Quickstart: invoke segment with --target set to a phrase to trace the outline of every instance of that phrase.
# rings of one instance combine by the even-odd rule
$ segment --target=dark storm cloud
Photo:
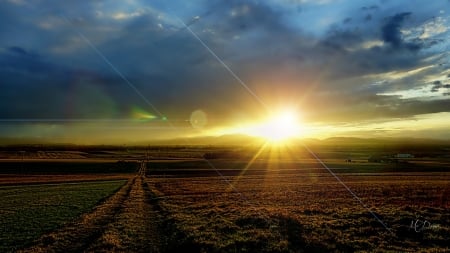
[[[382,28],[382,37],[385,42],[390,44],[394,49],[398,49],[405,48],[412,51],[416,51],[420,49],[421,45],[416,43],[407,43],[403,41],[400,29],[405,20],[413,14],[410,12],[402,12],[388,18],[386,22]]]
[[[446,99],[437,100],[425,101],[414,99],[407,99],[403,103],[394,105],[388,107],[387,115],[394,117],[402,117],[404,118],[422,114],[433,113],[446,112],[449,110],[445,108],[450,108],[450,100]],[[380,113],[384,113],[384,111]]]
[[[333,24],[323,38],[321,38],[314,49],[310,51],[313,58],[320,58],[323,62],[317,67],[320,69],[327,69],[326,75],[331,79],[338,79],[396,71],[407,71],[426,66],[424,59],[429,56],[433,55],[433,53],[424,51],[430,48],[430,44],[427,42],[428,38],[421,38],[420,35],[410,31],[416,28],[411,25],[412,20],[421,20],[428,19],[427,14],[419,12],[398,12],[394,15],[386,15],[381,11],[372,13],[375,15],[371,23],[355,24]],[[409,84],[410,88],[422,86],[425,84],[420,81],[420,77],[415,77],[416,79],[411,79],[403,82],[405,86]],[[357,19],[361,18],[364,13],[354,12],[352,18]],[[444,70],[445,66],[433,68],[437,73]],[[410,33],[407,38],[403,35],[404,30]],[[368,44],[373,41],[378,43],[373,45]],[[440,41],[436,43],[442,45],[444,41]],[[364,10],[368,10],[367,6]],[[417,54],[421,51],[421,55]]]
[[[150,52],[149,49],[143,49],[144,53],[148,52],[151,59],[158,58],[158,65],[159,73],[170,78],[165,86],[170,87],[162,97],[168,99],[176,104],[186,103],[204,106],[214,101],[217,106],[210,110],[223,112],[226,116],[226,107],[230,108],[229,104],[243,103],[241,99],[250,100],[254,99],[246,91],[188,31],[184,30],[157,39],[157,48]],[[290,36],[289,29],[281,23],[280,14],[272,10],[267,5],[254,5],[242,2],[235,4],[228,2],[220,2],[220,7],[215,3],[207,4],[205,9],[213,14],[199,19],[192,28],[205,42],[246,81],[248,76],[246,72],[250,67],[247,62],[256,67],[263,67],[271,64],[267,57],[267,53],[271,51],[275,42],[281,47],[282,43],[290,41],[283,39]],[[142,41],[133,36],[130,31],[130,36],[125,36],[135,41]],[[241,38],[233,41],[234,36],[240,36]],[[247,38],[247,34],[253,34],[253,38]],[[134,27],[139,30],[140,25]],[[258,46],[264,44],[269,47]],[[224,107],[222,111],[219,107]]]
[[[120,71],[124,72],[127,77],[139,90],[149,100],[161,111],[165,113],[175,112],[189,116],[190,112],[209,103],[213,100],[218,101],[223,100],[223,96],[234,90],[224,83],[234,82],[232,78],[202,46],[178,23],[174,29],[159,31],[143,31],[141,27],[156,27],[158,22],[153,15],[143,15],[130,23],[120,31],[121,35],[98,46]],[[117,45],[127,44],[129,47],[117,49]],[[135,97],[131,89],[126,93],[130,97]],[[139,100],[134,102],[144,107],[146,106]],[[122,103],[130,103],[125,97]],[[126,85],[122,79],[122,87]],[[197,25],[201,20],[192,25]]]
[[[348,78],[348,77],[387,72],[391,70],[405,70],[421,66],[421,59],[414,55],[402,50],[392,51],[390,45],[378,46],[374,46],[370,48],[359,48],[357,47],[369,39],[373,40],[377,39],[374,35],[365,35],[358,31],[351,30],[333,29],[326,36],[314,49],[314,57],[320,56],[320,58],[325,60],[324,65],[318,68],[330,70],[326,74],[335,79]]]
[[[12,46],[0,53],[0,75],[3,91],[0,95],[0,107],[9,109],[0,111],[0,117],[4,119],[12,119],[16,118],[29,119],[66,118],[105,117],[105,107],[112,103],[107,104],[107,100],[114,98],[120,99],[121,95],[127,92],[129,88],[123,89],[122,80],[115,75],[109,75],[104,72],[94,71],[84,66],[73,68],[64,65],[52,63],[50,58],[38,53],[16,46]],[[109,113],[107,116],[127,116],[119,113],[114,115]],[[102,90],[102,94],[98,94],[98,90]],[[133,95],[129,97],[136,99]]]
[[[3,91],[0,95],[0,107],[8,109],[0,111],[0,117],[4,119],[13,118],[59,118],[70,117],[67,113],[65,106],[70,95],[70,84],[73,80],[74,73],[77,77],[81,78],[80,73],[76,73],[71,70],[60,67],[47,62],[36,54],[29,56],[29,54],[24,54],[25,50],[21,49],[19,54],[16,46],[12,55],[10,52],[0,55],[0,77]]]
[[[219,18],[222,19],[223,23],[228,30],[233,33],[237,31],[243,32],[246,30],[257,30],[261,29],[270,32],[275,32],[275,34],[280,34],[287,31],[285,24],[280,19],[282,13],[279,12],[262,3],[260,4],[256,4],[251,2],[235,1],[225,2],[221,7],[221,12]],[[218,8],[217,6],[213,8]]]
[[[345,18],[342,22],[345,24],[347,24],[351,22],[352,20],[352,18]]]
[[[382,35],[385,42],[390,43],[391,43],[392,46],[397,48],[401,46],[403,43],[401,36],[400,28],[403,21],[411,15],[411,12],[403,12],[405,13],[400,13],[388,18],[385,25],[382,28]]]
[[[406,99],[401,99],[400,96],[372,95],[374,94],[360,95],[356,98],[353,93],[349,92],[345,100],[337,100],[334,96],[324,95],[317,97],[313,104],[316,109],[321,111],[322,115],[312,114],[307,114],[306,117],[311,120],[322,120],[325,118],[332,122],[355,122],[367,120],[377,120],[387,118],[408,118],[422,114],[447,112],[450,105],[450,100],[446,99],[432,100]],[[342,115],[346,116],[344,121]]]
[[[363,17],[361,19],[366,22],[368,22],[372,21],[374,13],[373,15],[372,12],[380,10],[378,9],[380,8],[376,5],[372,5],[370,6],[364,6],[360,8],[363,12]]]
[[[9,51],[19,54],[25,55],[29,55],[29,53],[27,51],[20,47],[14,46],[13,46],[9,48]]]
[[[0,55],[0,71],[12,71],[32,73],[41,73],[52,72],[56,70],[56,67],[52,64],[46,61],[42,57],[35,53],[31,53],[23,48],[16,46],[12,46],[4,53]]]
[[[149,107],[109,64],[118,70],[153,104],[165,114],[176,114],[188,118],[191,111],[200,108],[224,118],[240,110],[245,112],[247,104],[254,99],[177,19],[180,18],[256,93],[267,98],[288,85],[279,79],[290,81],[291,94],[300,94],[311,89],[304,101],[335,101],[334,105],[322,106],[317,104],[314,118],[323,121],[334,118],[361,119],[375,117],[404,117],[446,110],[446,101],[423,102],[419,99],[406,101],[398,96],[379,96],[384,92],[423,86],[426,82],[419,76],[388,82],[384,85],[372,86],[365,76],[416,69],[428,65],[423,60],[433,54],[426,51],[418,38],[406,39],[401,31],[410,28],[412,19],[422,20],[425,15],[412,7],[410,12],[398,7],[386,12],[383,5],[368,4],[364,7],[353,4],[330,24],[319,26],[312,31],[310,27],[333,18],[326,9],[320,16],[309,16],[310,5],[304,4],[281,7],[270,2],[242,1],[202,1],[190,3],[184,1],[167,3],[171,9],[151,4],[131,6],[124,3],[106,4],[99,1],[66,1],[49,4],[31,3],[27,6],[17,6],[5,2],[1,3],[0,14],[0,75],[4,89],[1,95],[0,106],[0,117],[128,117],[132,106]],[[97,49],[92,48],[78,34],[83,34]],[[261,90],[275,91],[268,94],[261,94]],[[102,53],[108,62],[98,55],[97,50]],[[113,18],[118,13],[123,14],[121,18]],[[366,46],[374,41],[382,43]],[[436,90],[446,88],[441,84]]]

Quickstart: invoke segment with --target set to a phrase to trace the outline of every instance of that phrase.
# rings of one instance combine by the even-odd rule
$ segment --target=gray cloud
[[[376,5],[372,5],[370,6],[365,6],[361,7],[361,10],[366,11],[372,11],[377,10],[380,8]]]
[[[443,84],[441,81],[437,80],[439,81],[435,81],[432,83],[433,85],[430,91],[433,92],[437,92],[441,90],[439,89],[450,89],[450,84]]]

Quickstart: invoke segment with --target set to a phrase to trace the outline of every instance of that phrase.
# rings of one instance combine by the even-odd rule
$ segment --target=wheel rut
[[[22,250],[19,252],[130,252],[161,252],[162,239],[160,233],[158,232],[159,216],[156,210],[149,201],[150,190],[145,181],[146,164],[142,161],[138,173],[132,178],[113,195],[101,204],[96,207],[90,212],[83,215],[78,219],[55,231],[43,235],[30,247]]]

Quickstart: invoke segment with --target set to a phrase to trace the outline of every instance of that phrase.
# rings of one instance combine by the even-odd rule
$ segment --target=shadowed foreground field
[[[0,252],[5,252],[18,249],[38,238],[41,234],[55,229],[67,222],[90,210],[104,199],[119,189],[126,181],[122,180],[118,181],[92,182],[58,184],[50,185],[7,186],[0,187],[0,197],[1,201],[0,216]]]

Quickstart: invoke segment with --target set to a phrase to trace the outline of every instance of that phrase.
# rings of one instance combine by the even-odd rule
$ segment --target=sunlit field
[[[189,245],[197,252],[223,251],[228,252],[293,252],[304,251],[308,252],[399,251],[415,251],[432,252],[448,250],[449,227],[450,217],[447,211],[450,206],[448,196],[448,183],[450,175],[416,175],[412,174],[347,176],[343,174],[341,179],[360,197],[366,208],[356,201],[350,193],[330,175],[322,172],[305,175],[282,175],[269,173],[264,176],[243,176],[231,189],[225,180],[233,181],[234,177],[188,177],[153,178],[148,180],[162,210],[176,230],[183,235],[180,246]],[[368,212],[367,207],[389,227],[384,227]]]
[[[448,169],[448,160],[439,172],[433,172],[433,164],[440,162],[428,160],[428,167],[411,163],[391,164],[370,163],[362,160],[347,162],[335,158],[345,154],[340,152],[322,152],[330,159],[323,159],[337,177],[324,168],[303,149],[290,150],[297,155],[297,160],[286,154],[260,153],[260,157],[247,160],[252,164],[245,164],[242,159],[212,159],[207,162],[149,163],[148,181],[161,209],[165,213],[174,229],[183,235],[182,243],[193,247],[194,251],[255,252],[333,252],[376,251],[411,251],[436,252],[449,250],[448,245],[450,215],[446,211],[450,206],[450,173],[441,171]],[[361,156],[365,151],[359,150]]]

